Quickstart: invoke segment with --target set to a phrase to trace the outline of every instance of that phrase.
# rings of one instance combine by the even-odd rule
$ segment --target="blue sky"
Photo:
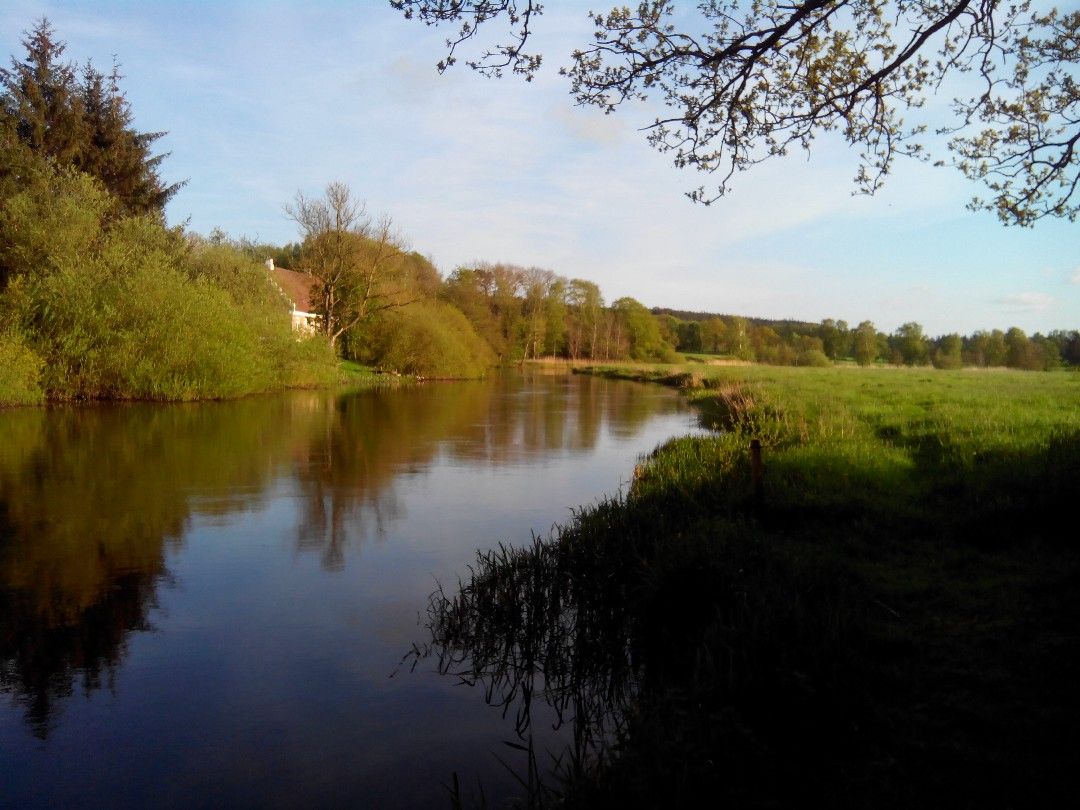
[[[1029,332],[1080,327],[1080,224],[1044,222],[1031,231],[1002,227],[990,214],[966,212],[964,204],[978,190],[952,170],[902,161],[885,189],[872,198],[851,196],[857,155],[842,144],[823,141],[809,160],[799,153],[738,176],[732,193],[709,208],[692,205],[682,193],[708,179],[680,171],[648,146],[638,128],[652,119],[647,109],[630,107],[611,116],[575,107],[556,68],[589,36],[588,3],[552,2],[539,22],[536,47],[545,53],[545,68],[531,85],[511,77],[492,82],[459,67],[441,77],[434,71],[446,33],[403,20],[384,0],[361,2],[45,2],[6,0],[0,8],[0,44],[4,55],[21,53],[20,34],[45,14],[75,60],[93,59],[104,70],[115,53],[127,77],[123,84],[141,130],[169,132],[158,144],[172,153],[162,167],[165,179],[189,181],[168,208],[170,220],[205,234],[216,226],[236,235],[283,243],[298,238],[282,207],[300,190],[314,196],[331,180],[346,181],[374,213],[388,213],[413,249],[430,256],[444,274],[475,260],[506,261],[597,281],[609,301],[628,294],[648,305],[776,318],[870,320],[886,331],[915,319],[931,334],[1017,325]]]

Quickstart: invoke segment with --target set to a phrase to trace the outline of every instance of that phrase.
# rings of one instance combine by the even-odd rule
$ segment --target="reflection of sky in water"
[[[492,755],[512,733],[512,722],[484,704],[481,695],[428,672],[390,674],[421,631],[416,622],[437,579],[452,587],[478,547],[526,540],[570,518],[570,508],[614,492],[628,479],[638,456],[669,436],[693,430],[692,416],[670,391],[580,377],[537,377],[523,385],[519,378],[409,391],[374,392],[344,405],[328,395],[299,394],[273,427],[242,449],[258,456],[236,473],[185,478],[186,458],[167,479],[188,504],[182,541],[166,555],[167,574],[146,607],[152,630],[127,632],[117,654],[118,664],[102,688],[83,690],[76,676],[72,695],[54,700],[48,735],[35,738],[23,718],[18,687],[3,682],[13,698],[0,704],[0,779],[5,785],[3,804],[186,804],[197,794],[224,804],[356,804],[378,806],[430,806],[445,801],[441,787],[456,770],[467,787],[482,775],[488,797],[511,788],[511,780]],[[197,418],[271,419],[261,405],[209,405]],[[0,565],[15,567],[27,538],[20,535]],[[5,497],[17,499],[19,482],[9,475]],[[233,452],[216,440],[205,453]],[[202,424],[183,440],[196,443]],[[546,724],[534,725],[543,743]]]

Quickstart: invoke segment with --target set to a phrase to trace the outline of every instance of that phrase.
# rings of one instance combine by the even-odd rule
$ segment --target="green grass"
[[[338,385],[350,388],[368,388],[392,386],[412,382],[415,378],[382,372],[369,365],[364,365],[351,360],[341,359],[338,366]]]
[[[1074,374],[845,368],[711,367],[598,367],[593,374],[663,382],[684,389],[718,433],[672,440],[641,461],[627,496],[580,510],[570,524],[531,548],[482,554],[459,592],[432,600],[430,647],[445,670],[485,684],[496,701],[522,706],[520,696],[541,693],[575,726],[575,750],[564,761],[559,800],[570,806],[690,806],[701,794],[734,806],[814,805],[891,807],[1044,805],[1067,795],[1080,762],[1078,746],[1063,744],[1080,720],[1076,683],[1080,673],[1080,554],[1072,527],[1080,484],[1080,376]],[[751,438],[763,442],[764,492],[754,496],[748,455]]]

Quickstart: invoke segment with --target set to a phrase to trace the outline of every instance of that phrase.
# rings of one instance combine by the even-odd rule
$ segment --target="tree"
[[[571,315],[571,322],[569,330],[569,350],[572,359],[576,359],[579,355],[587,353],[591,359],[598,359],[600,349],[600,332],[602,324],[604,304],[599,285],[583,279],[570,279],[567,295],[567,300]]]
[[[963,341],[959,334],[954,333],[940,338],[937,343],[933,358],[933,364],[936,368],[945,369],[959,369],[962,365],[962,355]]]
[[[625,103],[648,99],[661,102],[667,110],[647,126],[650,145],[673,156],[675,166],[693,168],[720,177],[715,189],[696,188],[688,196],[707,204],[725,193],[734,174],[797,147],[809,152],[816,137],[833,131],[862,153],[855,187],[870,194],[881,186],[897,155],[929,160],[928,121],[905,122],[903,114],[918,114],[928,97],[954,81],[959,92],[946,119],[932,123],[938,134],[947,137],[948,162],[989,189],[988,199],[973,198],[971,208],[993,210],[1003,223],[1029,226],[1046,215],[1074,219],[1080,211],[1080,89],[1076,79],[1080,11],[1031,12],[1029,0],[1009,4],[996,0],[706,0],[690,13],[665,0],[645,0],[637,5],[589,15],[595,27],[593,41],[575,51],[564,70],[577,103],[612,112]],[[499,76],[505,68],[529,78],[540,68],[541,56],[524,50],[542,5],[534,0],[390,0],[393,7],[429,25],[461,25],[438,69],[444,70],[456,62],[456,50],[490,21],[503,16],[512,25],[510,39],[467,63],[484,75]]]
[[[678,343],[677,347],[680,351],[697,353],[702,351],[703,347],[703,329],[701,321],[679,321],[677,332],[678,339]]]
[[[545,305],[546,324],[545,329],[545,352],[552,356],[562,356],[566,350],[568,329],[566,296],[567,292],[567,283],[566,279],[556,276],[549,285]]]
[[[929,359],[929,346],[921,325],[915,322],[908,322],[897,328],[890,341],[894,352],[905,365],[925,365]]]
[[[749,324],[745,318],[735,316],[730,318],[728,322],[726,335],[727,341],[726,352],[746,361],[755,359],[754,352],[749,333]]]
[[[119,214],[161,214],[168,201],[184,184],[166,184],[159,178],[158,167],[166,155],[151,155],[152,145],[166,133],[160,132],[145,133],[135,130],[131,108],[120,88],[121,75],[116,64],[107,76],[88,63],[82,69],[80,83],[75,65],[61,60],[67,45],[59,40],[44,17],[22,40],[26,55],[22,62],[12,59],[10,69],[0,69],[0,126],[36,154],[95,176],[120,203]]]
[[[523,317],[523,359],[539,357],[544,348],[547,329],[547,305],[549,290],[556,280],[556,276],[553,272],[539,268],[530,268],[521,272],[521,285],[523,293],[522,311]]]
[[[626,336],[628,356],[633,360],[670,362],[676,357],[673,347],[663,338],[658,320],[644,305],[629,296],[615,301],[612,305],[621,334]]]
[[[1004,333],[996,329],[991,332],[978,331],[973,334],[969,342],[969,358],[971,363],[980,366],[1000,366],[1005,365],[1007,350],[1004,337]]]
[[[873,323],[869,321],[862,321],[853,332],[853,352],[857,363],[862,366],[872,365],[880,356],[878,333]]]
[[[718,317],[711,317],[704,321],[702,327],[702,339],[703,351],[715,354],[720,353],[726,338],[727,328],[723,320]]]
[[[831,319],[824,319],[821,323],[819,334],[823,344],[823,351],[830,359],[835,360],[848,356],[851,351],[851,333],[845,320],[835,321]]]
[[[298,269],[312,276],[316,284],[316,308],[322,332],[333,346],[342,334],[376,313],[404,305],[415,300],[404,284],[406,249],[393,231],[391,218],[385,216],[376,221],[368,217],[365,203],[353,197],[348,185],[333,181],[325,189],[324,198],[311,200],[298,191],[293,204],[285,206],[286,214],[300,225],[303,240]]]
[[[1040,335],[1035,335],[1030,340],[1023,330],[1017,327],[1012,327],[1005,333],[1004,340],[1007,349],[1006,364],[1012,368],[1031,370],[1041,370],[1058,365],[1060,361],[1060,355],[1052,347],[1048,353],[1045,339]]]

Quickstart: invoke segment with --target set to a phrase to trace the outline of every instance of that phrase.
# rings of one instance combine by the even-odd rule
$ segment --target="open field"
[[[580,727],[561,791],[571,806],[690,806],[701,793],[737,806],[813,805],[894,807],[1050,805],[1068,794],[1080,760],[1075,731],[1080,721],[1080,559],[1074,515],[1080,488],[1080,375],[887,369],[706,368],[628,365],[587,369],[587,373],[676,384],[696,400],[716,435],[674,440],[641,461],[627,496],[580,510],[568,526],[526,550],[501,549],[481,556],[461,590],[432,600],[432,647],[449,671],[467,665],[469,677],[490,683],[494,698],[514,702],[544,672],[545,697]],[[754,437],[763,444],[764,486],[752,484],[749,444]]]

